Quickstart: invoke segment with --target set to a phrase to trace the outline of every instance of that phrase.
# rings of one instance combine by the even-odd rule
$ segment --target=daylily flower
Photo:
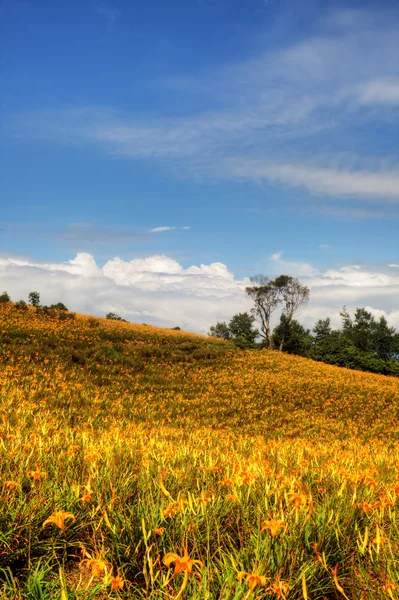
[[[11,480],[6,480],[4,484],[6,488],[8,488],[10,490],[14,489],[18,485],[15,481]]]
[[[91,556],[83,546],[82,548],[82,552],[85,557],[80,563],[80,565],[84,565],[87,569],[91,570],[92,576],[93,577],[103,572],[107,575],[108,569],[112,566],[110,562],[105,560],[102,556],[102,552],[96,553],[96,557]]]
[[[186,552],[182,558],[177,554],[169,552],[164,556],[163,563],[169,568],[172,563],[175,563],[174,572],[175,575],[185,571],[188,573],[191,573],[194,565],[197,565],[201,568],[203,568],[203,563],[199,560],[192,560]]]
[[[289,590],[289,586],[288,582],[283,581],[278,577],[274,583],[270,586],[269,590],[284,600],[286,599],[286,595],[288,594]]]
[[[251,590],[255,589],[258,585],[266,586],[268,579],[264,576],[260,576],[255,573],[250,573],[243,571],[238,573],[238,577],[237,577],[240,582],[244,579],[246,583]]]
[[[57,511],[47,519],[44,522],[42,527],[46,527],[49,524],[54,524],[62,530],[66,529],[65,528],[65,521],[68,519],[76,520],[74,515],[72,513],[68,512],[61,511]]]
[[[266,531],[264,530],[269,530],[272,537],[275,538],[278,534],[281,528],[282,529],[286,531],[286,528],[285,521],[281,520],[277,520],[273,518],[267,521],[263,521],[261,524],[261,532]]]
[[[38,470],[33,471],[32,469],[32,471],[28,471],[27,474],[28,476],[33,478],[34,481],[37,481],[46,475],[46,472],[41,472]]]
[[[159,536],[162,536],[165,530],[165,527],[160,527],[158,528],[154,528],[154,533]]]
[[[116,590],[119,589],[123,589],[124,585],[124,584],[127,580],[122,579],[119,575],[115,576],[110,575],[112,574],[108,574],[104,576],[103,582],[107,585],[111,585],[111,592]]]

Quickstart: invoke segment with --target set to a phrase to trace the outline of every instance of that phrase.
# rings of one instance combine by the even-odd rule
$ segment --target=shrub
[[[15,308],[19,310],[27,310],[27,303],[22,299],[20,300],[14,304]]]
[[[9,295],[5,290],[0,296],[0,304],[2,304],[9,303],[11,300]]]

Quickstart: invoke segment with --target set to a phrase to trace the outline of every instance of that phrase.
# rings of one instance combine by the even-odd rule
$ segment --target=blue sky
[[[393,297],[397,297],[399,204],[398,122],[399,118],[399,7],[397,2],[250,0],[90,1],[2,0],[0,163],[1,174],[0,256],[3,263],[2,281],[17,293],[21,267],[53,291],[43,272],[71,272],[75,280],[88,270],[64,267],[80,256],[102,268],[118,256],[125,279],[111,279],[117,308],[128,316],[141,318],[143,307],[118,300],[121,284],[136,289],[151,279],[154,304],[149,321],[168,323],[156,293],[179,295],[179,289],[161,279],[166,274],[176,276],[175,263],[193,284],[179,299],[183,313],[191,295],[206,296],[201,283],[206,277],[211,289],[230,272],[241,293],[246,277],[261,271],[272,276],[284,270],[308,280],[308,284],[331,289],[330,273],[340,273],[335,306],[323,296],[319,313],[353,301],[397,318]],[[192,281],[190,267],[225,264],[223,274],[217,267],[203,271],[199,283]],[[224,315],[222,299],[216,314],[203,307],[205,320]],[[86,302],[84,309],[101,312],[104,305]],[[228,287],[228,313],[235,312],[235,301]],[[129,279],[125,273],[139,268],[140,278]],[[352,295],[359,286],[365,287],[363,296]],[[168,257],[171,263],[159,262],[158,256]],[[359,268],[368,276],[358,281]],[[241,295],[236,308],[245,306]],[[187,327],[196,328],[188,316]],[[354,275],[347,281],[348,267]]]

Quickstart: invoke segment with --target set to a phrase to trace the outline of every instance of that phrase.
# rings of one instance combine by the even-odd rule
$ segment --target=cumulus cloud
[[[216,262],[206,265],[184,267],[173,258],[163,255],[156,255],[127,261],[117,257],[109,260],[100,268],[93,256],[87,253],[78,253],[75,258],[65,262],[41,262],[26,258],[16,257],[0,258],[0,274],[3,288],[7,290],[13,299],[26,298],[30,290],[40,291],[43,303],[50,304],[61,300],[73,311],[103,316],[108,312],[116,312],[130,321],[168,327],[179,326],[189,331],[204,333],[217,321],[229,320],[235,313],[250,310],[251,304],[245,293],[245,287],[250,284],[249,278],[237,279],[224,263]],[[311,290],[311,300],[298,319],[310,328],[318,318],[332,317],[334,325],[340,325],[339,313],[344,304],[352,311],[357,307],[366,307],[378,316],[383,314],[393,326],[399,329],[399,311],[397,301],[399,294],[399,273],[396,263],[375,266],[349,265],[321,272],[307,263],[282,259],[282,252],[278,252],[266,262],[264,273],[272,277],[282,273],[298,276]]]
[[[250,283],[248,279],[236,280],[225,264],[217,262],[207,265],[191,266],[186,269],[175,260],[164,255],[158,255],[126,261],[116,257],[108,261],[100,268],[91,254],[79,253],[75,258],[67,262],[43,263],[21,258],[0,258],[0,274],[4,286],[14,299],[25,298],[32,289],[41,291],[42,301],[47,304],[63,301],[71,310],[102,316],[111,310],[134,322],[144,322],[167,327],[179,326],[190,331],[206,333],[210,325],[219,320],[230,319],[235,312],[249,310],[250,304],[243,289]]]

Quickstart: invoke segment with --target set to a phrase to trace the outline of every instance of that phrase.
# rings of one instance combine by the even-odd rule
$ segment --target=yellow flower
[[[263,521],[261,524],[261,532],[266,531],[264,530],[269,530],[271,535],[273,538],[277,536],[281,528],[282,529],[286,531],[286,528],[285,521],[281,520],[277,520],[273,518],[267,521]]]
[[[186,552],[182,558],[177,554],[169,552],[164,556],[163,563],[169,568],[172,563],[175,563],[174,572],[175,575],[185,571],[188,573],[191,573],[194,565],[197,565],[201,568],[203,568],[203,563],[199,560],[192,560]]]
[[[69,512],[59,511],[54,512],[49,518],[45,520],[42,527],[45,527],[49,524],[54,524],[62,530],[64,530],[65,526],[65,522],[68,518],[69,519],[75,520],[75,516],[71,513]]]
[[[238,581],[242,581],[244,579],[246,583],[251,590],[255,589],[258,585],[266,586],[267,582],[267,578],[264,576],[260,576],[255,573],[250,573],[243,571],[238,573]]]

